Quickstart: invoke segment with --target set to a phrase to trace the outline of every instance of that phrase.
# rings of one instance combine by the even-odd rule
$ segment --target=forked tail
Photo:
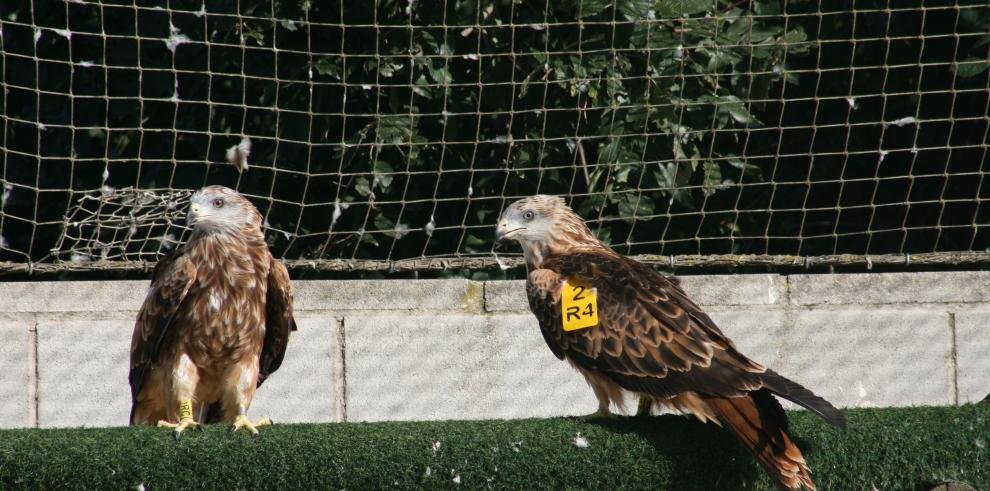
[[[779,489],[817,489],[809,476],[809,469],[800,450],[788,436],[786,416],[781,406],[766,389],[750,392],[748,396],[725,398],[706,398],[705,402],[712,408],[722,425],[731,431],[755,456],[758,462],[765,468]]]

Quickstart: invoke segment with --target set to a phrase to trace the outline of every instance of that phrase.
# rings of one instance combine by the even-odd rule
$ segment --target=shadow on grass
[[[617,419],[593,419],[590,423],[620,434],[635,434],[647,441],[658,453],[669,459],[671,466],[671,489],[707,490],[712,489],[750,489],[763,472],[750,453],[726,430],[712,423],[703,423],[692,417],[673,415],[643,417],[621,417]]]

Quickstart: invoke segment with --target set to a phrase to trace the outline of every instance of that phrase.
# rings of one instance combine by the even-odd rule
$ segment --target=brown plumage
[[[245,418],[255,390],[282,362],[290,332],[296,329],[292,311],[291,287],[286,267],[270,254],[260,228],[261,216],[248,200],[231,189],[212,185],[194,193],[188,218],[193,231],[190,241],[156,264],[150,289],[137,318],[132,339],[129,380],[132,394],[131,424],[157,424],[176,427],[176,434],[199,423],[224,421],[234,423],[234,428],[246,427],[256,435],[255,424]],[[192,418],[180,418],[180,403],[192,400]]]
[[[513,202],[502,214],[495,234],[499,241],[513,240],[522,245],[528,272],[527,290],[530,306],[538,321],[546,343],[557,357],[570,363],[584,375],[599,400],[599,414],[608,415],[610,403],[622,404],[623,391],[631,391],[657,405],[693,414],[703,421],[712,421],[732,431],[753,454],[781,489],[815,488],[802,454],[787,433],[787,418],[775,395],[800,404],[836,426],[845,426],[845,417],[827,401],[743,355],[696,303],[675,283],[649,267],[616,253],[597,239],[580,218],[558,197],[539,195]],[[590,283],[597,295],[598,323],[592,327],[569,331],[562,329],[561,302],[563,283],[570,278]]]

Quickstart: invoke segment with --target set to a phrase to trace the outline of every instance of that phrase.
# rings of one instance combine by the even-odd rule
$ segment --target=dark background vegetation
[[[394,259],[488,253],[495,216],[511,198],[537,193],[563,194],[598,233],[623,252],[670,254],[866,254],[985,250],[990,244],[987,182],[989,16],[984,2],[585,0],[309,2],[217,1],[182,0],[133,3],[10,0],[0,3],[3,151],[0,261],[64,260],[99,241],[109,245],[111,259],[153,258],[169,244],[151,239],[169,232],[165,224],[140,223],[128,236],[102,222],[68,233],[82,196],[111,198],[126,187],[159,191],[222,184],[239,188],[267,215],[269,243],[280,257]],[[239,174],[224,153],[246,136],[251,138],[250,170]],[[61,240],[64,231],[82,241]]]

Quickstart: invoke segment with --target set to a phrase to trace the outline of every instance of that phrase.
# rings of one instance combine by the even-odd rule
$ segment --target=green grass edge
[[[264,427],[259,438],[252,439],[245,433],[231,433],[217,424],[174,441],[168,429],[146,427],[75,429],[24,429],[0,431],[0,489],[16,489],[260,489],[479,488],[626,489],[774,489],[752,458],[721,428],[676,415],[588,422],[570,418],[474,421],[288,424]],[[849,427],[844,430],[833,428],[805,411],[789,412],[792,433],[803,450],[819,489],[927,489],[943,481],[964,481],[980,489],[990,489],[990,404],[947,407],[848,409]],[[585,447],[574,444],[578,433],[588,441]]]

